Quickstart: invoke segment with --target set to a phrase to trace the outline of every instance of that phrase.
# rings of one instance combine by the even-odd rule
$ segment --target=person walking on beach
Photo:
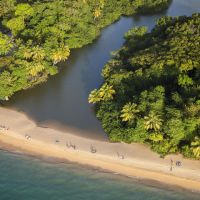
[[[181,161],[176,161],[176,166],[178,167],[182,166],[182,165]]]
[[[117,154],[118,158],[123,159],[125,158],[123,154],[120,155],[117,151]]]
[[[92,145],[91,144],[90,149],[91,153],[96,153],[97,152],[96,148]]]
[[[173,169],[173,160],[171,158],[170,163],[171,163],[170,167],[170,171],[174,170]]]

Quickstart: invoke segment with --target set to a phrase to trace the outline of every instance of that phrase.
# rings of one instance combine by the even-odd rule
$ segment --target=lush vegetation
[[[79,48],[91,42],[99,35],[102,28],[116,20],[122,15],[128,15],[140,12],[153,11],[158,11],[168,6],[171,0],[83,0],[0,0],[0,100],[7,100],[17,91],[31,87],[46,80],[48,76],[56,74],[58,71],[56,64],[61,61],[65,61],[70,56],[70,49],[75,48]]]
[[[89,97],[89,102],[96,103],[96,109],[97,117],[101,120],[103,128],[109,136],[111,140],[115,142],[122,141],[129,143],[134,142],[149,144],[153,150],[163,155],[182,152],[187,157],[192,157],[200,160],[200,14],[195,14],[190,17],[183,16],[178,18],[166,17],[159,19],[154,29],[149,34],[146,27],[136,27],[129,31],[125,36],[126,41],[123,47],[119,51],[115,52],[114,58],[107,63],[102,72],[105,81],[100,89],[92,91]]]

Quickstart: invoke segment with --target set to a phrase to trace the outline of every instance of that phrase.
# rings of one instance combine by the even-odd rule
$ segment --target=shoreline
[[[45,157],[34,154],[31,154],[27,152],[19,150],[16,150],[16,148],[9,146],[6,145],[0,142],[0,152],[6,153],[17,156],[30,159],[33,159],[37,161],[42,162],[56,166],[57,164],[66,165],[70,164],[71,165],[76,165],[74,166],[79,168],[77,169],[82,169],[91,170],[98,173],[102,173],[106,175],[113,176],[116,180],[120,180],[122,179],[137,184],[141,184],[148,187],[164,190],[168,191],[179,192],[179,193],[184,192],[188,192],[192,195],[196,195],[195,196],[200,194],[200,191],[184,188],[177,185],[170,185],[163,182],[157,181],[150,179],[143,178],[135,176],[131,176],[125,175],[121,173],[121,174],[98,167],[94,167],[90,165],[84,165],[77,162],[73,162],[68,160],[64,160],[50,157]]]
[[[137,144],[112,143],[81,137],[69,132],[64,132],[48,128],[39,127],[25,115],[19,112],[0,107],[0,125],[4,125],[10,129],[8,130],[0,130],[0,145],[1,149],[5,149],[10,152],[17,151],[15,152],[21,151],[26,155],[31,155],[38,158],[45,158],[62,160],[64,162],[71,162],[104,170],[116,174],[138,179],[146,180],[156,182],[160,182],[171,187],[177,187],[195,192],[200,192],[200,161],[185,159],[180,155],[170,155],[163,159],[144,145]],[[181,161],[182,166],[175,166],[176,161]],[[170,169],[171,165],[170,164],[171,160],[173,161],[172,172]]]

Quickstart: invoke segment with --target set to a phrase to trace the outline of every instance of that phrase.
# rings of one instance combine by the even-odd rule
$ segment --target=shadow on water
[[[101,72],[102,68],[111,57],[110,52],[114,51],[121,47],[124,41],[123,37],[124,33],[134,26],[148,26],[150,30],[155,25],[155,21],[162,16],[167,15],[175,16],[182,15],[189,15],[200,10],[200,0],[191,0],[190,2],[186,0],[174,0],[171,6],[166,12],[155,15],[151,15],[143,16],[139,15],[134,17],[121,17],[121,19],[103,30],[101,36],[91,44],[79,49],[73,50],[69,59],[67,62],[60,64],[61,68],[60,73],[55,76],[49,78],[48,82],[31,89],[17,93],[6,105],[8,107],[23,111],[33,119],[40,124],[52,126],[61,127],[70,127],[70,130],[74,128],[82,135],[100,139],[105,139],[107,138],[103,130],[102,130],[100,122],[96,118],[92,107],[88,102],[88,95],[91,90],[100,86],[102,82]]]

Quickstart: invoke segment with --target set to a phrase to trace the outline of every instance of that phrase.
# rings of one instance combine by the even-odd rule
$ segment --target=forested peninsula
[[[42,82],[46,81],[49,76],[58,73],[57,63],[67,60],[70,54],[70,49],[78,48],[90,43],[99,35],[102,28],[110,24],[116,20],[122,15],[130,15],[138,13],[142,13],[160,11],[164,9],[170,4],[170,0],[84,0],[1,0],[0,3],[0,100],[8,100],[15,92],[29,88]]]
[[[153,150],[157,152],[162,156],[172,153],[181,153],[187,157],[200,159],[200,14],[194,14],[190,17],[182,16],[174,18],[170,17],[165,17],[158,20],[156,25],[152,31],[148,32],[146,27],[136,27],[129,31],[125,36],[126,41],[123,47],[115,53],[114,57],[105,66],[102,72],[104,78],[104,82],[100,89],[96,89],[91,92],[89,99],[89,103],[95,103],[96,113],[99,120],[101,120],[103,128],[113,142],[124,142],[128,143],[137,142],[150,145]]]

